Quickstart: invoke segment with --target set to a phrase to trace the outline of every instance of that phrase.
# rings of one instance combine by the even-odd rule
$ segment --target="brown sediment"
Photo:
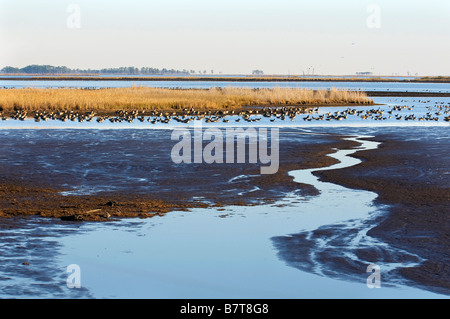
[[[143,196],[131,196],[133,195],[122,196],[116,193],[113,197],[91,196],[77,196],[73,195],[69,196],[62,195],[60,190],[33,186],[31,183],[29,184],[6,183],[4,182],[0,184],[0,217],[9,217],[33,215],[38,215],[42,217],[57,218],[68,221],[106,221],[124,217],[145,218],[163,215],[172,210],[184,210],[195,207],[206,207],[205,203],[191,202],[170,202],[158,199],[150,198]]]
[[[0,98],[0,111],[37,111],[44,110],[48,111],[63,110],[91,112],[103,111],[114,111],[138,109],[145,110],[181,110],[185,109],[206,110],[216,110],[221,111],[239,109],[244,106],[255,105],[268,107],[275,106],[327,104],[332,105],[338,105],[350,103],[356,104],[373,104],[363,92],[332,89],[328,90],[315,90],[300,88],[234,88],[230,87],[202,89],[159,88],[138,86],[134,87],[89,89],[71,88],[19,88],[3,89]]]
[[[417,266],[400,268],[400,275],[427,289],[447,294],[450,292],[450,220],[449,216],[450,194],[450,186],[448,176],[450,160],[448,142],[437,139],[422,141],[405,141],[397,136],[376,136],[376,140],[382,142],[379,149],[359,152],[352,156],[361,159],[362,163],[354,167],[337,170],[321,171],[315,173],[321,180],[336,183],[351,188],[368,190],[378,193],[377,203],[390,205],[389,214],[380,217],[377,224],[367,234],[389,244],[389,245],[419,256],[425,260]],[[363,250],[358,251],[360,256],[368,255],[373,258],[376,251]]]
[[[421,83],[450,83],[450,77],[441,76],[429,77],[415,77],[411,79],[397,79],[384,76],[374,77],[327,77],[327,76],[312,78],[313,77],[291,76],[257,76],[235,77],[213,76],[215,77],[187,76],[140,76],[132,77],[112,76],[108,77],[102,76],[71,76],[67,75],[53,76],[43,76],[37,75],[29,77],[14,77],[14,76],[2,78],[2,81],[12,80],[15,81],[53,81],[56,79],[59,81],[120,81],[180,81],[233,82],[388,82]]]
[[[450,97],[450,93],[446,92],[422,92],[392,91],[366,91],[365,94],[369,97]]]
[[[46,174],[33,174],[37,167],[31,162],[15,170],[11,167],[0,167],[0,217],[38,216],[77,221],[105,221],[130,217],[144,218],[164,215],[170,211],[212,206],[219,207],[227,205],[254,205],[274,201],[293,191],[303,196],[317,194],[313,186],[294,183],[288,174],[290,170],[331,166],[338,161],[328,156],[334,148],[347,149],[360,145],[355,142],[342,140],[343,136],[328,134],[321,143],[316,143],[316,135],[311,135],[311,140],[298,142],[283,135],[288,133],[295,137],[300,132],[287,130],[280,131],[280,164],[278,172],[272,175],[260,175],[259,166],[251,165],[200,165],[185,171],[189,178],[184,178],[161,158],[159,166],[166,174],[163,186],[170,191],[147,194],[133,192],[101,193],[94,196],[84,195],[62,195],[60,191],[68,191],[59,187],[65,176],[43,179]],[[400,269],[400,275],[426,288],[448,294],[450,290],[449,249],[449,225],[448,210],[450,199],[448,178],[449,148],[447,143],[438,140],[416,141],[405,141],[397,135],[377,135],[374,140],[382,142],[378,150],[358,152],[352,156],[359,158],[364,162],[350,168],[315,172],[321,179],[353,188],[369,190],[379,194],[377,203],[390,205],[389,213],[380,217],[368,234],[390,245],[418,255],[426,260],[418,266]],[[376,247],[362,248],[354,253],[363,261],[383,259],[387,262],[398,262],[400,258],[394,258]],[[335,255],[322,262],[334,262],[333,266],[338,272],[343,268],[356,267],[339,255],[341,251],[333,251]],[[230,197],[225,195],[227,188],[226,181],[239,175],[254,176],[231,186],[235,189]],[[314,232],[316,237],[336,235],[336,231],[348,232],[348,229],[323,228]],[[162,139],[149,142],[149,149],[158,145],[166,152],[170,150],[170,145]],[[30,147],[30,155],[54,144],[48,144],[31,146],[21,145],[17,147]],[[247,193],[241,198],[236,198],[235,193],[248,190],[257,185],[261,190]],[[308,246],[308,241],[293,236],[287,239]],[[112,150],[111,144],[103,147],[97,146],[97,151]],[[132,148],[130,141],[124,140],[119,142]],[[70,148],[82,149],[83,145],[73,144]],[[193,199],[202,194],[205,200]],[[227,217],[225,213],[218,217]],[[138,161],[135,165],[143,165]]]
[[[327,155],[332,152],[331,147],[351,147],[359,144],[342,140],[338,137],[326,136],[326,141],[316,144],[314,138],[307,142],[303,140],[298,142],[286,140],[280,142],[280,164],[277,174],[261,175],[259,165],[240,164],[228,164],[216,165],[200,164],[188,166],[176,166],[162,157],[158,160],[153,160],[149,170],[155,167],[166,173],[161,177],[153,176],[157,184],[152,191],[138,191],[132,183],[123,190],[97,193],[93,195],[66,195],[72,188],[60,186],[77,180],[66,173],[49,173],[41,169],[32,159],[19,166],[0,166],[0,217],[35,215],[45,217],[60,218],[70,221],[106,221],[119,218],[146,218],[164,214],[176,210],[185,210],[197,207],[236,205],[254,205],[274,202],[282,198],[288,193],[294,192],[301,196],[316,195],[318,190],[309,185],[293,183],[293,177],[287,173],[292,170],[333,165],[337,161]],[[27,152],[36,156],[52,151],[53,142],[39,145],[27,145]],[[169,154],[171,145],[159,138],[145,143],[153,150],[158,144],[161,152]],[[97,152],[101,153],[112,148],[108,145],[98,145]],[[227,183],[230,179],[241,175],[246,177],[232,183]],[[83,144],[70,144],[69,149],[81,149]],[[138,166],[147,165],[144,159],[132,163]],[[143,149],[138,153],[141,158],[147,150]],[[135,147],[124,140],[123,145],[127,144],[131,148]],[[239,192],[244,192],[244,196],[235,196]],[[251,191],[256,186],[258,191]],[[293,131],[294,136],[300,132]],[[57,152],[65,152],[60,148]],[[201,195],[201,200],[195,199]]]

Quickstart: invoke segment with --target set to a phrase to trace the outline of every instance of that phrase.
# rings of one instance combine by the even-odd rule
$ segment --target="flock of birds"
[[[450,102],[446,104],[443,102],[435,102],[435,105],[427,106],[428,112],[417,115],[411,112],[405,114],[401,111],[414,111],[414,105],[388,105],[389,109],[374,108],[370,109],[365,108],[355,109],[348,108],[341,111],[327,112],[323,114],[318,114],[319,108],[303,107],[267,107],[259,109],[245,110],[236,111],[232,110],[202,111],[191,109],[184,109],[180,112],[165,112],[153,110],[149,111],[130,110],[120,110],[111,115],[99,115],[93,112],[59,111],[52,112],[42,111],[34,111],[29,113],[24,110],[17,110],[9,117],[16,120],[24,120],[31,117],[37,122],[51,120],[87,122],[96,121],[99,123],[106,121],[113,123],[122,122],[134,122],[132,121],[148,122],[152,124],[161,123],[167,123],[174,121],[181,123],[188,123],[194,120],[203,120],[207,123],[222,122],[229,122],[232,115],[235,122],[245,121],[250,122],[255,122],[260,121],[263,117],[268,118],[272,122],[279,120],[289,120],[294,121],[297,116],[301,116],[304,121],[341,121],[347,119],[351,116],[357,116],[364,120],[372,120],[381,121],[390,119],[412,121],[439,121],[439,117],[444,116],[443,121],[450,122]],[[10,118],[0,111],[0,118],[3,120]],[[418,103],[426,103],[430,104],[430,101],[420,101],[419,99]]]
[[[284,120],[288,118],[294,119],[298,114],[310,114],[318,112],[318,108],[298,107],[285,107],[275,108],[270,107],[257,110],[253,109],[236,111],[232,110],[200,111],[192,108],[188,109],[184,109],[180,112],[173,112],[150,110],[152,111],[126,110],[118,110],[112,115],[102,115],[91,112],[86,113],[71,111],[57,111],[53,112],[43,111],[36,111],[30,112],[23,110],[17,110],[9,117],[16,120],[24,120],[32,116],[36,122],[51,120],[87,122],[96,121],[99,123],[106,121],[113,123],[124,122],[132,122],[136,120],[142,122],[146,121],[156,125],[157,122],[168,123],[173,120],[177,122],[188,123],[194,120],[204,120],[209,123],[222,121],[229,122],[228,116],[239,116],[235,121],[239,122],[241,120],[250,122],[259,121],[263,117],[270,117],[273,122],[277,118]],[[3,120],[10,118],[0,112],[0,118]]]

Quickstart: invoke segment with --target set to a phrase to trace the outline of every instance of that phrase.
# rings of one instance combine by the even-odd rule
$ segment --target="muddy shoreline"
[[[224,164],[220,165],[194,164],[174,165],[169,158],[171,144],[168,136],[165,140],[158,136],[159,132],[139,132],[143,134],[153,134],[154,140],[145,141],[145,145],[128,140],[118,143],[113,139],[101,143],[96,141],[93,148],[87,142],[76,139],[63,143],[59,146],[54,145],[59,138],[56,129],[51,137],[46,136],[46,132],[35,132],[49,138],[38,143],[17,145],[15,141],[3,145],[4,153],[9,160],[0,165],[0,217],[6,218],[32,215],[62,219],[68,221],[89,221],[102,222],[120,218],[149,218],[163,215],[171,211],[202,207],[233,205],[257,205],[263,203],[272,203],[293,192],[303,196],[316,195],[316,191],[312,186],[293,183],[287,172],[296,169],[333,165],[336,161],[326,155],[332,152],[332,147],[356,147],[357,143],[342,140],[338,137],[326,136],[320,138],[300,139],[292,143],[287,137],[280,142],[280,165],[277,174],[261,175],[259,164]],[[120,154],[110,163],[106,163],[105,167],[99,167],[100,163],[90,163],[90,157],[98,153],[105,154],[105,160],[111,160],[107,153],[112,150],[127,152],[133,148],[138,158],[127,163],[123,163]],[[79,156],[80,166],[68,167],[66,162],[57,155],[48,155],[47,151],[58,153],[67,153],[63,156],[74,157]],[[106,188],[93,194],[84,194],[76,191],[77,187],[84,187],[91,184],[93,188],[105,184]],[[124,182],[119,181],[121,177],[113,174],[122,174],[123,170],[135,170],[139,167],[150,173],[137,172],[132,176],[122,175]],[[157,157],[148,163],[145,159],[147,149],[158,149]],[[33,159],[46,156],[50,157],[40,164]],[[147,178],[152,186],[148,186],[147,182],[135,182],[143,177]],[[232,183],[228,182],[238,176],[243,176]],[[76,149],[84,149],[85,153],[79,154]],[[83,132],[71,131],[72,136]],[[21,133],[17,132],[18,138],[22,141]],[[294,136],[298,131],[287,132]],[[94,169],[100,171],[96,174],[92,173]],[[16,166],[15,160],[21,164]],[[162,147],[159,143],[166,143]],[[236,196],[239,192],[243,196]]]
[[[395,134],[383,133],[369,139],[383,143],[375,150],[358,152],[351,156],[359,159],[363,162],[351,168],[319,171],[314,173],[321,181],[335,183],[348,188],[375,192],[378,196],[375,203],[383,213],[371,220],[365,221],[363,225],[368,229],[367,234],[382,243],[387,243],[393,250],[385,250],[379,244],[356,247],[347,244],[352,235],[357,233],[360,229],[344,227],[340,225],[328,225],[309,233],[301,233],[272,238],[281,258],[293,267],[312,272],[311,264],[307,252],[315,249],[317,242],[330,239],[339,250],[333,248],[324,250],[318,257],[324,274],[337,278],[360,281],[366,279],[360,275],[369,263],[400,264],[398,268],[383,273],[383,284],[404,284],[443,294],[450,295],[450,242],[449,223],[450,183],[448,176],[450,165],[448,138],[423,138],[424,132],[414,132],[422,138],[407,140],[412,131],[406,131],[402,135],[401,130]],[[341,257],[346,254],[358,256],[357,262]],[[409,262],[417,265],[407,266]]]
[[[0,295],[10,298],[38,297],[63,298],[93,298],[87,289],[67,289],[65,282],[67,274],[65,269],[58,268],[56,260],[61,243],[60,238],[72,234],[79,234],[89,224],[104,225],[108,227],[134,227],[139,224],[139,218],[165,219],[164,214],[182,210],[186,213],[193,207],[218,207],[229,205],[255,205],[280,199],[287,193],[294,192],[300,196],[314,195],[316,190],[308,185],[294,184],[286,172],[301,167],[329,166],[336,161],[326,156],[336,144],[345,147],[354,145],[331,136],[321,137],[303,137],[298,130],[289,130],[289,136],[282,135],[282,161],[278,174],[262,177],[259,172],[260,167],[253,165],[189,165],[172,166],[170,160],[162,155],[170,153],[170,134],[166,137],[160,132],[139,132],[131,131],[93,132],[87,136],[85,131],[67,131],[54,130],[33,132],[25,131],[4,132],[0,136],[0,253],[5,259],[2,264]],[[87,194],[75,195],[78,186],[89,185],[94,189],[106,183],[109,188],[91,195]],[[143,172],[150,172],[149,176],[157,183],[149,188],[144,187],[139,180],[126,178],[147,177]],[[139,138],[147,137],[142,144],[134,140],[137,135],[146,133]],[[126,152],[132,152],[136,155],[129,160]],[[248,176],[239,178],[232,182],[229,180],[241,176]],[[253,191],[256,184],[259,190]],[[140,174],[134,174],[136,168]],[[125,170],[129,174],[121,174]]]
[[[143,108],[141,109],[117,110],[113,109],[109,110],[96,110],[82,111],[75,109],[65,108],[67,109],[50,110],[44,107],[31,110],[20,109],[14,110],[4,110],[0,106],[0,118],[20,120],[36,118],[36,113],[49,113],[56,114],[62,112],[66,113],[68,112],[73,113],[75,121],[85,121],[89,118],[91,121],[95,118],[103,117],[104,118],[115,118],[127,121],[127,117],[120,113],[125,111],[129,113],[138,112],[142,115],[138,117],[150,118],[170,118],[176,116],[185,116],[194,117],[192,115],[183,110],[169,109],[147,109]],[[350,103],[352,102],[323,104],[324,103],[287,105],[274,104],[269,106],[252,105],[248,105],[236,108],[224,108],[223,110],[213,109],[203,109],[197,111],[204,117],[212,117],[219,116],[223,118],[234,115],[249,116],[263,116],[263,110],[270,109],[274,111],[278,109],[285,114],[289,114],[289,110],[293,112],[297,110],[301,115],[306,115],[318,108],[323,107],[371,107],[379,105],[370,100],[366,103]],[[58,116],[50,120],[62,120]],[[21,119],[17,119],[17,114],[22,114]],[[70,121],[68,118],[63,121]],[[154,113],[154,115],[148,115]]]

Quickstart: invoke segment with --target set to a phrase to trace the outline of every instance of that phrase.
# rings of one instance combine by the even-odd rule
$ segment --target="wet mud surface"
[[[397,265],[393,268],[383,272],[383,284],[404,284],[417,287],[443,294],[450,294],[450,261],[448,252],[450,251],[450,209],[450,148],[448,131],[430,128],[416,129],[385,129],[385,131],[370,139],[382,142],[379,149],[359,152],[352,156],[363,160],[357,166],[335,170],[327,170],[314,173],[322,181],[335,183],[349,188],[367,190],[379,194],[375,202],[383,213],[367,220],[362,224],[328,225],[309,233],[304,232],[287,236],[274,237],[274,242],[279,251],[280,257],[293,266],[303,270],[351,280],[365,280],[366,274],[355,276],[370,264]],[[370,239],[356,247],[349,243],[361,235],[361,229],[365,229],[364,236]],[[310,258],[314,254],[315,262]]]
[[[326,156],[336,144],[345,147],[353,144],[335,137],[302,134],[299,130],[285,130],[280,135],[280,168],[277,174],[260,176],[260,166],[245,164],[185,164],[175,165],[170,159],[170,151],[175,142],[170,140],[170,131],[148,130],[143,131],[31,130],[3,131],[0,137],[0,230],[1,281],[0,296],[11,298],[92,298],[86,289],[68,289],[65,281],[68,275],[65,269],[59,269],[57,260],[61,246],[59,237],[81,232],[85,223],[97,222],[118,223],[126,227],[137,218],[160,218],[174,210],[188,210],[193,207],[221,206],[230,204],[239,205],[254,205],[264,202],[271,202],[288,194],[314,195],[316,191],[312,186],[295,184],[286,172],[299,167],[328,166],[336,161]]]
[[[56,258],[60,245],[59,238],[78,231],[78,227],[69,228],[67,227],[61,228],[57,226],[60,221],[54,219],[50,220],[43,218],[23,217],[1,219],[0,228],[0,254],[1,258],[0,287],[0,298],[19,299],[48,298],[90,298],[91,296],[88,290],[84,288],[76,289],[68,289],[66,282],[68,274],[65,269],[59,266]]]

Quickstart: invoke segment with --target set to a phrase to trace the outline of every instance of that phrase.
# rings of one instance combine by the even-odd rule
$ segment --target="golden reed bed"
[[[367,95],[363,92],[345,91],[335,89],[327,90],[317,90],[290,88],[256,89],[244,88],[181,89],[177,89],[142,87],[133,87],[129,88],[116,88],[94,89],[60,88],[55,89],[43,88],[0,89],[0,110],[7,112],[17,110],[66,110],[89,111],[111,111],[123,109],[160,110],[180,110],[186,108],[192,108],[200,110],[235,109],[245,106],[278,106],[301,105],[326,105],[373,104],[372,100],[368,99]]]

